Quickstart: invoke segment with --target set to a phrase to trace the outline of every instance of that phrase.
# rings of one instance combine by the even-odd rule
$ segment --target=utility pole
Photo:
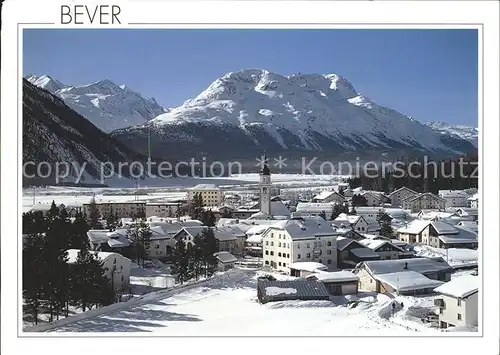
[[[34,186],[33,189],[33,205],[35,205],[36,201],[36,186]]]

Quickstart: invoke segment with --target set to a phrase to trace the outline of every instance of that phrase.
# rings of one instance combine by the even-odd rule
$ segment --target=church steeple
[[[268,160],[265,152],[264,155],[263,166],[261,170],[261,175],[268,176],[270,176],[270,170],[267,163]]]

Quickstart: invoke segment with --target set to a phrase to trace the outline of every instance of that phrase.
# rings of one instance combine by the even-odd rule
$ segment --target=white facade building
[[[128,286],[130,281],[131,260],[117,253],[109,252],[105,252],[89,251],[92,253],[97,254],[98,258],[103,262],[103,273],[110,281],[115,290],[119,290]],[[68,263],[72,264],[76,263],[80,250],[76,249],[67,249],[68,257]]]
[[[317,262],[326,265],[328,269],[332,270],[337,268],[337,256],[336,241],[337,237],[331,225],[326,221],[319,217],[305,217],[280,221],[272,225],[263,235],[263,252],[264,266],[269,266],[275,269],[289,273],[289,265],[296,262]]]
[[[438,196],[428,192],[429,193],[423,193],[413,197],[409,197],[403,200],[403,208],[412,212],[412,213],[419,212],[422,210],[434,209],[437,210],[445,210],[446,200]]]
[[[391,201],[391,205],[394,207],[401,207],[402,205],[403,200],[408,199],[406,198],[417,196],[419,193],[412,190],[406,187],[401,187],[388,195]]]
[[[445,207],[467,207],[468,205],[468,200],[469,196],[465,191],[459,190],[439,190],[438,195],[446,201],[445,203]]]
[[[203,200],[205,206],[213,207],[217,207],[223,204],[224,197],[223,192],[217,185],[213,184],[200,184],[188,189],[188,201],[192,201],[195,194],[200,194]]]
[[[439,318],[440,328],[478,326],[478,298],[479,276],[466,275],[454,279],[434,289],[434,291],[443,295],[443,299],[437,299],[436,304],[440,306]]]

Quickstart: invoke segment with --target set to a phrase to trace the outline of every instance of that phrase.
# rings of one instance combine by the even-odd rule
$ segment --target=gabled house
[[[180,230],[174,237],[177,242],[182,239],[186,244],[187,247],[190,248],[194,245],[194,239],[197,235],[201,236],[204,229],[212,229],[212,230],[217,241],[219,251],[226,251],[232,254],[238,254],[240,246],[238,244],[238,237],[232,233],[223,228],[210,227],[204,226],[199,226],[195,227],[185,227]]]
[[[456,209],[456,214],[464,219],[474,221],[478,221],[478,209],[476,208],[470,208],[462,207],[464,208],[460,208]]]
[[[431,222],[432,221],[426,220],[414,220],[403,227],[397,230],[398,239],[408,244],[423,243],[424,238],[428,238],[428,229],[426,229]]]
[[[423,240],[424,243],[433,247],[446,249],[453,248],[458,248],[477,249],[478,245],[478,234],[468,229],[457,228],[450,224],[443,222],[431,222],[427,228],[429,228],[428,237]]]
[[[404,209],[409,210],[413,213],[419,212],[424,209],[429,209],[444,210],[445,208],[446,200],[440,197],[429,192],[425,193],[422,193],[416,196],[411,196],[406,198],[402,201]]]
[[[335,269],[337,266],[337,260],[336,241],[338,234],[328,222],[319,217],[304,217],[278,221],[267,229],[263,235],[263,253],[264,265],[288,273],[290,264],[303,261],[323,263],[330,269]]]
[[[323,203],[330,203],[343,204],[345,201],[345,197],[335,191],[330,191],[326,190],[321,192],[315,196],[313,197],[312,202]]]
[[[359,243],[372,250],[379,255],[382,260],[392,260],[399,259],[400,254],[404,253],[404,250],[392,244],[391,242],[384,240],[365,239],[360,241]]]
[[[105,230],[89,230],[87,233],[92,250],[107,252],[121,252],[125,248],[129,247],[130,243],[126,229],[117,229],[113,231]]]
[[[368,230],[368,224],[362,215],[348,215],[342,212],[331,224],[339,228],[346,228],[351,227],[355,231],[359,233],[366,233]]]
[[[435,303],[439,308],[439,318],[440,328],[460,327],[469,326],[478,326],[478,308],[479,288],[480,280],[478,276],[466,275],[456,278],[434,289],[434,291],[441,294],[442,298],[435,299]]]
[[[361,244],[361,241],[357,241],[349,238],[341,237],[337,237],[337,258],[338,268],[353,268],[361,262],[373,260],[380,260],[380,255],[376,253],[371,249]]]
[[[401,207],[403,204],[403,200],[408,199],[406,198],[417,196],[419,193],[410,189],[406,187],[401,187],[388,195],[389,198],[393,207]]]
[[[412,293],[425,293],[432,292],[435,287],[451,279],[451,275],[454,271],[450,265],[443,261],[436,261],[425,258],[413,258],[410,259],[367,261],[363,263],[355,271],[360,280],[360,289],[367,291],[373,291],[383,293],[387,292]],[[428,281],[434,280],[439,282]]]

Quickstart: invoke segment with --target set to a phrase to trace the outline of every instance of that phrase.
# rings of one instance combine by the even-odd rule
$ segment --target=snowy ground
[[[447,250],[445,249],[435,248],[425,245],[416,245],[414,248],[417,256],[428,257],[442,257],[446,261],[452,266],[459,266],[465,264],[478,263],[478,251],[469,249],[458,249],[452,248]]]
[[[51,331],[62,332],[152,332],[156,335],[184,336],[223,335],[229,336],[254,335],[266,336],[275,335],[289,336],[326,335],[351,335],[363,333],[392,335],[403,334],[410,332],[438,332],[439,330],[429,328],[409,311],[411,306],[422,304],[427,306],[432,302],[425,298],[404,298],[404,308],[392,316],[391,297],[385,295],[361,294],[354,296],[334,297],[332,303],[321,301],[298,301],[276,302],[261,305],[256,299],[256,273],[239,270],[232,270],[200,285],[194,285],[190,288],[174,292],[168,297],[160,298],[130,307],[125,307],[102,315],[61,326]],[[351,298],[360,301],[354,309],[345,306]]]

